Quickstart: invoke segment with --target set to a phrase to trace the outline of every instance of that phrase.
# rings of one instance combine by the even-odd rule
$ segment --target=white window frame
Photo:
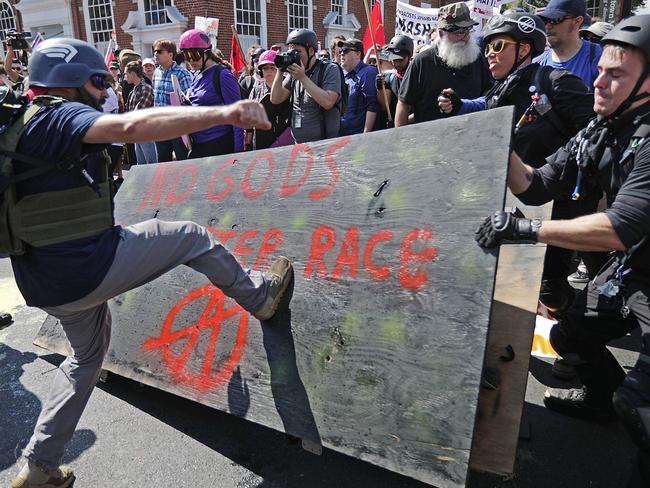
[[[245,56],[249,46],[253,44],[258,44],[262,46],[267,46],[267,23],[266,0],[233,0],[233,9],[236,28],[240,38],[241,46]],[[258,24],[244,23],[239,23],[237,19],[238,17],[237,1],[243,4],[249,4],[257,1],[260,5],[260,35],[258,40],[253,40],[251,35],[250,35],[241,31],[241,26],[253,26]],[[242,10],[249,13],[256,12],[253,10]]]
[[[287,10],[288,32],[301,28],[305,28],[313,30],[313,5],[312,0],[287,0]],[[302,27],[292,25],[291,18],[292,20],[291,9],[292,5],[293,6],[300,9],[304,5],[298,5],[299,1],[301,3],[306,3],[305,7],[307,11],[307,25]],[[302,16],[301,19],[305,19]]]
[[[143,25],[148,26],[163,26],[172,23],[168,16],[167,17],[166,8],[168,6],[174,6],[174,0],[138,0],[142,5]],[[164,22],[157,22],[155,23],[147,21],[147,15],[150,14],[151,15],[155,12],[158,19],[162,15],[165,20]],[[145,2],[149,2],[150,8],[152,4],[156,4],[157,9],[153,10],[146,10]]]
[[[16,29],[16,14],[10,2],[6,0],[0,0],[0,40],[3,41],[0,45],[0,49],[2,49],[4,55],[4,41],[6,38],[6,32],[11,29]],[[11,16],[6,16],[2,15],[8,10],[11,14]],[[5,22],[6,22],[12,25],[6,25]]]
[[[104,52],[110,41],[111,35],[115,30],[115,22],[113,6],[111,0],[103,0],[104,4],[109,7],[110,15],[110,22],[111,26],[109,30],[92,31],[91,25],[92,27],[91,18],[91,8],[99,7],[96,5],[90,6],[89,1],[99,1],[97,0],[84,0],[83,3],[86,31],[87,42],[88,42],[97,48],[100,52]],[[108,38],[106,41],[96,42],[93,34],[98,33],[104,33],[108,31]],[[102,17],[99,19],[108,19],[108,17]]]
[[[341,9],[340,13],[337,17],[337,19],[334,23],[334,25],[343,25],[343,17],[347,14],[348,10],[348,0],[330,0],[330,7],[332,12],[338,12],[338,9],[334,7],[340,5]]]

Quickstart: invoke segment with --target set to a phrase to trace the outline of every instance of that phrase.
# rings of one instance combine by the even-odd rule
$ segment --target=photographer
[[[13,86],[23,84],[25,78],[22,73],[18,70],[14,68],[15,56],[15,52],[12,46],[8,42],[6,50],[6,55],[4,65],[7,75]]]
[[[271,90],[271,103],[280,104],[289,98],[291,110],[291,128],[294,141],[301,143],[336,137],[340,126],[340,109],[338,103],[342,90],[340,69],[335,63],[328,63],[317,59],[318,44],[316,34],[309,29],[300,29],[289,34],[286,43],[289,49],[287,53],[278,54],[275,63],[278,68]],[[285,79],[284,72],[289,74]]]

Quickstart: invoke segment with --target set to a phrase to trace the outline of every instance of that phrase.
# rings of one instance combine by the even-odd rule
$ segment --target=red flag
[[[241,51],[237,37],[235,32],[233,32],[231,43],[231,47],[230,64],[232,65],[235,76],[238,77],[241,72],[246,66],[245,58]]]
[[[370,16],[375,42],[381,46],[385,44],[384,26],[382,21],[380,1],[376,1],[374,5]],[[372,46],[372,42],[370,26],[367,26],[363,39],[364,52],[367,52]]]
[[[112,38],[111,40],[110,38],[105,55],[105,63],[106,65],[108,70],[110,71],[110,66],[111,62],[117,60],[117,58],[115,55],[115,42]]]

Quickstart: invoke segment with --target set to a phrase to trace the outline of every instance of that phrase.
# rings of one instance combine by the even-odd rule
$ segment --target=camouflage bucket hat
[[[438,15],[438,28],[444,30],[450,30],[465,29],[479,24],[470,18],[470,11],[467,5],[463,2],[459,2],[440,7]]]

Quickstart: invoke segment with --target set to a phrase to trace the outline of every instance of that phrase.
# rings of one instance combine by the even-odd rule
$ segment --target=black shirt
[[[588,123],[596,115],[593,111],[593,95],[579,77],[565,70],[547,67],[541,68],[537,63],[533,63],[515,72],[503,81],[497,83],[486,95],[486,101],[488,108],[511,105],[515,107],[514,123],[516,124],[532,103],[531,95],[536,92],[546,94],[553,109],[541,116],[537,115],[533,120],[515,131],[512,144],[515,151],[529,166],[540,167],[546,163],[545,158],[552,154]],[[542,85],[531,92],[536,83]],[[543,69],[538,77],[538,69]]]
[[[632,141],[632,137],[637,129],[638,116],[650,113],[650,104],[646,104],[631,112],[606,124],[609,131],[604,152],[599,164],[594,178],[607,195],[608,207],[605,211],[618,237],[628,249],[640,242],[643,237],[650,233],[650,139]],[[577,165],[573,149],[574,137],[567,144],[547,159],[547,164],[540,168],[534,170],[533,179],[529,188],[517,196],[525,204],[540,205],[558,196],[569,196],[575,187],[577,174]],[[630,262],[634,277],[646,281],[650,281],[650,245],[645,245],[634,254]],[[646,123],[650,123],[650,114],[644,118]],[[635,151],[630,149],[636,145]]]
[[[390,71],[383,74],[386,82],[390,88],[388,92],[389,105],[392,121],[388,121],[387,111],[381,109],[377,114],[377,116],[374,130],[379,130],[394,127],[394,121],[396,114],[396,110],[399,92],[403,78],[398,78],[396,71]],[[377,95],[378,99],[384,96],[378,92]]]
[[[413,107],[414,111],[415,122],[421,122],[434,120],[449,116],[439,109],[437,100],[443,89],[450,88],[454,90],[460,98],[477,98],[485,93],[492,86],[493,80],[484,57],[480,54],[474,62],[460,69],[454,69],[447,66],[437,53],[437,46],[415,56],[407,69],[399,91],[399,100]]]

